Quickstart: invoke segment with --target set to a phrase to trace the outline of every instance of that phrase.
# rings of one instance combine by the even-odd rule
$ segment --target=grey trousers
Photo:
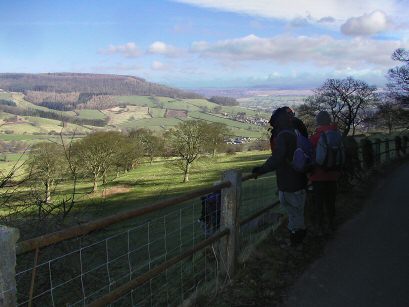
[[[279,199],[281,204],[287,213],[289,219],[288,228],[291,232],[295,232],[297,230],[301,229],[305,229],[304,216],[304,209],[306,198],[306,193],[305,189],[294,192],[287,192],[279,191]]]

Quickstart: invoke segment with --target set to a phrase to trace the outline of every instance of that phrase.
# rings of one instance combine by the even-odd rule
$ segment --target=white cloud
[[[288,20],[292,20],[296,18],[311,16],[315,20],[319,20],[330,16],[336,19],[346,20],[352,16],[362,15],[368,12],[382,9],[386,14],[391,15],[395,13],[399,13],[396,2],[392,0],[319,0],[288,0],[284,1],[280,0],[192,0],[173,0],[179,2],[204,7],[239,13],[270,18],[274,18]]]
[[[191,52],[196,53],[203,57],[213,58],[222,62],[255,61],[270,61],[278,64],[299,63],[312,63],[316,66],[341,68],[350,67],[387,67],[392,65],[391,54],[396,48],[405,47],[401,41],[378,41],[359,38],[344,40],[335,39],[329,36],[318,36],[314,37],[282,35],[270,38],[263,38],[251,35],[240,38],[220,41],[213,43],[209,43],[204,41],[192,43]]]
[[[361,16],[357,17],[353,17],[349,19],[341,26],[341,30],[344,34],[354,36],[367,36],[382,32],[388,29],[389,23],[386,14],[383,12],[378,10],[373,12],[369,14],[365,14]]]
[[[153,61],[151,65],[151,67],[153,70],[160,71],[167,70],[168,68],[168,66],[163,63],[159,61]]]
[[[318,20],[318,23],[332,23],[336,22],[335,18],[331,16],[325,16],[327,17],[323,17]]]
[[[129,58],[136,57],[140,56],[142,54],[137,45],[133,42],[128,42],[128,43],[121,45],[109,45],[108,48],[100,50],[100,53],[103,54],[111,55],[116,54],[124,55],[124,56]]]
[[[149,48],[148,51],[149,53],[163,55],[167,56],[172,57],[178,56],[182,54],[182,50],[173,46],[160,41],[155,41],[157,42],[152,43]]]

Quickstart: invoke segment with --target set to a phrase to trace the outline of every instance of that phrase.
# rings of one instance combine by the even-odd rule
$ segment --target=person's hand
[[[254,178],[258,178],[256,177],[261,173],[260,169],[261,171],[261,167],[254,167],[252,170],[252,174],[258,175]]]

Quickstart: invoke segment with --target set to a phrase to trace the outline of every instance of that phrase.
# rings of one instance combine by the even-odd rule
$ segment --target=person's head
[[[317,126],[323,126],[330,125],[331,123],[331,119],[330,114],[326,111],[320,111],[316,116],[316,122]]]
[[[291,127],[291,122],[294,117],[294,112],[288,107],[282,107],[277,109],[273,112],[269,122],[272,127],[280,129],[287,128]]]

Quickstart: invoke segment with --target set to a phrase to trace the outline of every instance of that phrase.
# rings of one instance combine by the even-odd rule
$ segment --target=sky
[[[22,0],[0,0],[0,72],[14,72],[35,73],[60,72],[105,73],[138,76],[150,81],[183,88],[224,87],[258,87],[284,89],[306,89],[318,87],[326,78],[342,78],[351,76],[381,87],[386,83],[385,75],[388,69],[396,65],[391,59],[392,52],[398,48],[409,48],[409,0],[161,0],[72,0],[68,1]]]

